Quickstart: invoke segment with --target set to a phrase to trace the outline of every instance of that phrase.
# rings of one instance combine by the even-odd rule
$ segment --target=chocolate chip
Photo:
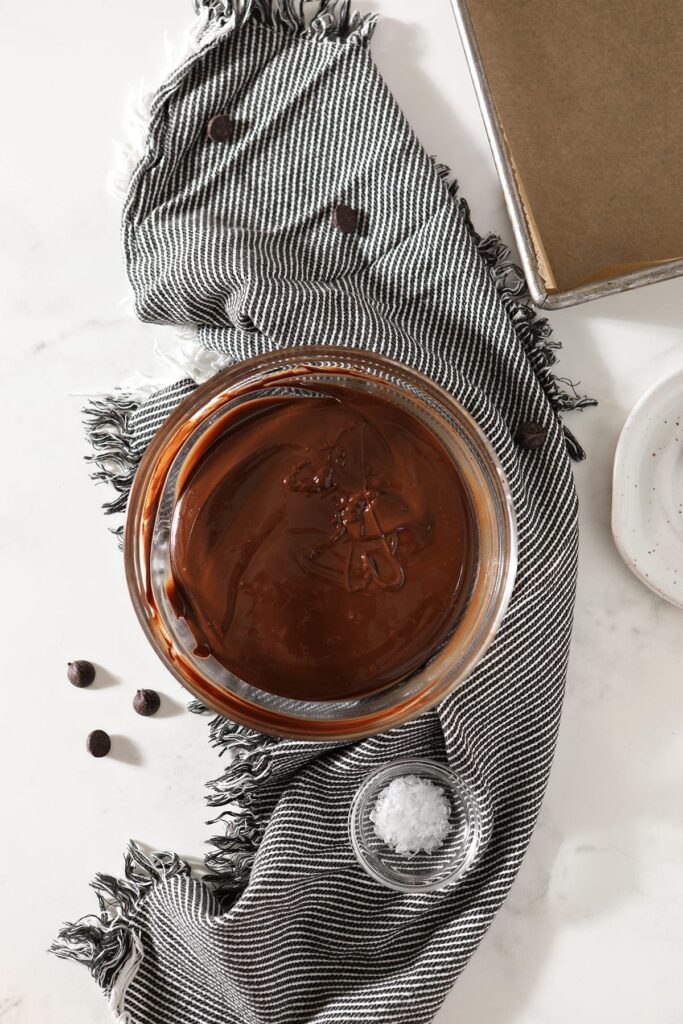
[[[89,687],[95,679],[96,671],[94,665],[86,660],[77,660],[68,663],[67,670],[67,675],[69,680],[75,687],[82,688]]]
[[[357,229],[359,221],[359,215],[358,211],[346,205],[340,205],[335,208],[333,215],[333,222],[336,228],[344,234],[348,234],[352,233]]]
[[[515,437],[515,441],[522,447],[528,450],[533,451],[541,448],[545,441],[547,436],[547,428],[535,422],[527,421],[519,424]]]
[[[233,123],[230,117],[226,114],[217,114],[210,119],[207,126],[207,132],[208,136],[212,141],[220,143],[225,143],[231,140],[233,133]]]
[[[146,717],[154,715],[159,710],[160,704],[160,697],[156,691],[149,689],[141,689],[137,691],[133,701],[134,710],[139,714]]]
[[[98,758],[106,756],[110,752],[111,746],[111,741],[109,735],[103,730],[97,729],[89,734],[87,740],[87,750],[93,756]]]

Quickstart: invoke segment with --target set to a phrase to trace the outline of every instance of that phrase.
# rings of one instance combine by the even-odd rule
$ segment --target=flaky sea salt
[[[449,813],[450,803],[443,789],[432,782],[414,775],[408,775],[396,778],[381,792],[370,815],[377,836],[397,853],[410,854],[422,851],[431,853],[441,847],[450,829]]]

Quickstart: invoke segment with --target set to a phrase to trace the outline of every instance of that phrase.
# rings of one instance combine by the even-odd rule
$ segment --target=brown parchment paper
[[[562,290],[683,257],[683,0],[466,0],[538,258],[539,270],[549,290]]]

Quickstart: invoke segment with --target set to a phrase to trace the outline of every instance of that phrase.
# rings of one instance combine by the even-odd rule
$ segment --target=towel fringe
[[[208,791],[206,798],[209,807],[226,807],[219,815],[206,823],[210,825],[220,825],[224,830],[222,835],[213,836],[208,842],[212,848],[204,860],[208,871],[205,881],[215,895],[224,900],[246,885],[265,827],[265,822],[255,811],[252,805],[252,790],[260,788],[273,770],[275,750],[283,741],[257,733],[220,716],[214,716],[209,723],[209,742],[222,756],[228,753],[232,759],[224,773],[206,784]],[[210,714],[209,709],[198,701],[189,704],[189,710],[198,714]]]
[[[92,884],[97,896],[100,912],[63,925],[49,951],[60,958],[84,964],[108,997],[110,1010],[118,1021],[125,1022],[123,1005],[126,989],[143,959],[143,952],[135,917],[142,902],[154,885],[174,877],[191,875],[190,867],[177,856],[169,853],[144,854],[135,842],[130,841],[124,861],[124,878],[117,878],[104,874],[97,874]]]
[[[597,405],[597,400],[579,393],[571,381],[553,373],[551,369],[557,361],[556,353],[562,345],[552,338],[552,329],[547,319],[538,316],[532,304],[523,270],[510,258],[510,249],[497,235],[480,236],[472,224],[469,206],[464,197],[458,197],[458,182],[447,183],[448,191],[456,201],[462,217],[499,293],[502,302],[534,371],[553,408],[558,415],[565,412]],[[574,435],[563,426],[567,451],[573,461],[583,461],[587,455]],[[437,172],[445,183],[449,171],[444,164],[435,164]]]
[[[213,28],[229,25],[232,31],[251,20],[291,35],[315,39],[323,39],[363,46],[367,45],[374,31],[379,15],[370,13],[364,14],[351,9],[351,0],[201,0],[195,1],[195,8],[200,16],[206,11],[208,15],[208,23],[202,34],[211,33]]]
[[[85,461],[94,467],[90,478],[99,483],[107,483],[116,491],[116,496],[102,505],[105,513],[109,515],[125,512],[129,494],[141,455],[132,445],[132,429],[131,418],[141,404],[131,393],[118,388],[112,395],[93,397],[82,410],[84,425],[92,453],[85,456]]]
[[[90,477],[97,482],[109,484],[117,495],[102,505],[105,514],[112,515],[125,513],[132,483],[143,453],[141,449],[133,445],[133,418],[140,408],[161,389],[188,378],[199,384],[209,379],[230,364],[229,358],[204,348],[197,340],[197,328],[191,324],[177,329],[169,346],[164,345],[157,339],[154,346],[155,377],[136,373],[120,388],[109,394],[100,394],[91,396],[82,412],[87,439],[92,451],[84,459],[94,467]],[[122,537],[123,525],[110,529],[116,536]]]

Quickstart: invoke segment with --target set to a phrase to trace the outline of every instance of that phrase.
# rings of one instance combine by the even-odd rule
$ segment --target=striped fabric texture
[[[482,426],[508,473],[518,519],[520,560],[512,602],[496,641],[469,680],[437,709],[383,736],[341,746],[275,740],[213,718],[210,740],[230,762],[208,790],[218,817],[205,880],[170,854],[147,856],[131,845],[123,880],[97,877],[100,913],[63,928],[54,951],[87,964],[120,1019],[133,1024],[422,1024],[430,1020],[470,957],[511,886],[532,833],[551,765],[561,709],[575,593],[577,505],[568,452],[580,453],[557,413],[584,402],[561,392],[550,369],[555,357],[548,329],[524,303],[524,284],[497,239],[479,239],[445,172],[423,151],[373,64],[368,45],[375,18],[352,16],[347,4],[313,3],[312,18],[290,0],[200,4],[203,28],[195,51],[153,98],[147,148],[132,178],[124,213],[124,248],[139,317],[154,322],[197,325],[200,342],[230,362],[282,346],[324,344],[362,347],[387,354],[426,373],[454,394]],[[451,890],[415,895],[393,893],[371,880],[356,863],[346,834],[351,797],[372,769],[406,755],[444,760],[470,783],[483,806],[487,846],[467,876]],[[120,491],[114,507],[122,509],[135,464],[156,429],[194,383],[185,379],[139,406],[121,394],[91,410],[95,460]],[[513,440],[520,422],[532,420],[547,427],[547,442],[537,451],[522,450]],[[358,231],[344,235],[333,224],[333,209],[341,202],[361,212]],[[210,141],[206,124],[217,113],[229,114],[235,129],[228,143]]]

